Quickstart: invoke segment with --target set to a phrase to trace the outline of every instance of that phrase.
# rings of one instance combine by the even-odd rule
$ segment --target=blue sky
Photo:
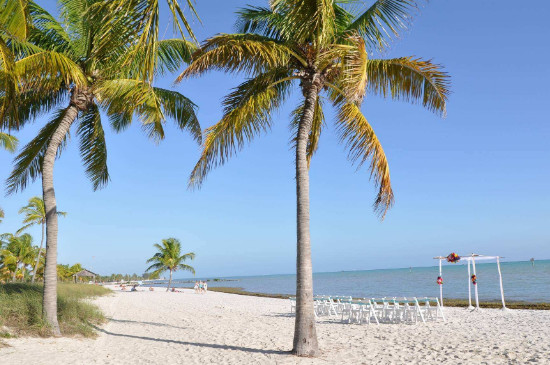
[[[432,257],[455,251],[462,253],[498,254],[512,260],[550,257],[550,196],[547,185],[550,178],[550,126],[547,109],[550,79],[548,39],[550,25],[546,18],[550,3],[540,0],[523,7],[512,1],[432,1],[422,8],[411,27],[383,57],[416,55],[442,63],[453,78],[447,119],[441,119],[418,106],[368,96],[362,109],[380,138],[390,163],[396,204],[382,223],[373,213],[371,206],[376,193],[365,169],[357,171],[346,159],[346,152],[334,135],[330,117],[311,167],[311,230],[314,272],[433,265]],[[154,253],[152,245],[163,238],[178,237],[186,250],[197,254],[194,264],[198,277],[290,273],[295,272],[295,196],[293,154],[289,144],[289,114],[301,94],[296,93],[274,118],[273,131],[257,139],[224,166],[213,171],[200,191],[186,190],[188,176],[201,150],[188,136],[169,126],[166,139],[157,146],[147,139],[137,123],[123,134],[107,133],[111,182],[105,189],[94,193],[85,176],[74,138],[56,165],[55,182],[59,209],[70,213],[59,222],[59,262],[79,263],[100,274],[144,272],[146,259]],[[204,78],[190,80],[174,87],[199,105],[199,118],[204,128],[214,124],[221,116],[221,98],[243,78],[213,72]],[[197,0],[197,8],[204,24],[193,24],[200,40],[217,33],[233,31],[234,11],[247,4],[264,5],[266,1]],[[21,217],[16,212],[32,196],[41,194],[38,181],[20,194],[0,198],[6,214],[0,232],[12,232],[20,227]],[[12,155],[0,151],[0,178],[3,182],[11,170]],[[29,141],[44,122],[43,118],[17,135],[23,144]],[[170,87],[175,75],[159,80],[160,86]],[[39,228],[31,230],[38,245],[40,237]],[[55,10],[53,3],[40,2]]]

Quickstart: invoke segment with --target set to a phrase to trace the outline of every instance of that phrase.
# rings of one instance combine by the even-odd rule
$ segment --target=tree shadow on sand
[[[178,329],[186,329],[186,327],[182,327],[176,326],[169,324],[153,322],[136,321],[130,320],[126,320],[110,318],[106,318],[111,322],[122,323],[136,324],[141,325],[148,325],[160,327],[166,327]]]
[[[241,351],[245,352],[254,353],[270,354],[279,355],[289,355],[292,353],[289,351],[271,350],[265,349],[261,349],[237,346],[216,344],[204,343],[200,343],[184,341],[149,337],[118,333],[111,332],[96,326],[92,325],[97,331],[104,333],[111,336],[124,337],[148,341],[170,343],[182,345],[192,346],[225,350]]]

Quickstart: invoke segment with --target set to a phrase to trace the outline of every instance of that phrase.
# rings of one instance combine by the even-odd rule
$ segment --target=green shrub
[[[0,327],[8,327],[11,332],[0,331],[0,338],[15,335],[48,336],[52,335],[50,329],[41,317],[42,309],[42,294],[43,286],[39,284],[5,284],[0,286]],[[108,294],[112,291],[99,286],[80,284],[58,284],[58,315],[61,332],[66,336],[79,335],[92,338],[95,334],[92,325],[101,324],[105,319],[99,308],[85,300],[86,299]]]

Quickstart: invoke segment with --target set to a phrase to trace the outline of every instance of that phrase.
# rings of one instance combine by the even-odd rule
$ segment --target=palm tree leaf
[[[389,166],[386,156],[380,142],[373,129],[364,116],[356,103],[348,102],[337,93],[333,93],[332,98],[338,110],[337,123],[337,132],[341,141],[349,151],[348,157],[352,163],[358,163],[358,169],[366,162],[370,160],[369,168],[371,176],[379,190],[373,206],[383,219],[388,209],[393,205],[394,197],[391,185]]]
[[[103,187],[109,182],[109,175],[107,165],[107,151],[104,132],[101,122],[101,117],[97,105],[92,105],[82,114],[77,130],[77,134],[80,138],[80,152],[85,168],[86,174],[92,182],[94,191]]]
[[[418,58],[407,57],[390,59],[369,60],[367,64],[367,85],[368,91],[385,97],[390,96],[394,99],[412,102],[421,102],[423,106],[431,111],[444,116],[446,112],[446,104],[450,91],[449,92],[450,80],[448,74],[442,71],[440,66],[429,61],[425,61]]]
[[[273,12],[271,8],[249,6],[237,12],[238,17],[236,25],[236,33],[254,33],[280,41],[287,39],[285,32],[286,18],[281,14]]]
[[[348,31],[357,31],[366,41],[371,46],[380,50],[388,46],[388,41],[395,37],[399,36],[399,31],[406,29],[411,20],[411,12],[418,7],[418,0],[378,0],[355,19],[347,28]]]
[[[290,39],[299,44],[312,42],[314,46],[319,47],[328,43],[333,37],[336,31],[334,0],[272,0],[270,4],[273,11],[281,14],[285,17],[285,21],[287,25],[287,30],[290,34]]]
[[[24,189],[27,184],[35,180],[41,173],[41,168],[43,157],[49,141],[61,122],[67,109],[60,109],[54,114],[53,119],[42,128],[36,137],[27,144],[15,159],[14,164],[14,169],[6,181],[7,187],[7,193],[10,194]],[[67,137],[66,135],[57,152],[57,157],[59,157],[61,152],[65,146]]]
[[[176,91],[154,87],[153,89],[156,96],[160,102],[164,115],[173,119],[180,130],[188,130],[194,139],[196,141],[200,144],[202,141],[202,131],[196,115],[197,106],[192,101]]]
[[[256,135],[269,129],[271,124],[271,112],[280,106],[289,90],[291,80],[288,80],[288,69],[275,69],[269,72],[260,75],[243,83],[233,90],[224,100],[224,114],[219,122],[206,130],[204,148],[200,158],[191,174],[189,185],[193,187],[199,187],[202,183],[211,169],[219,165],[223,165],[225,161],[243,147],[245,142],[251,141]]]
[[[6,133],[0,132],[0,148],[2,148],[10,152],[13,152],[17,149],[18,141],[16,137]]]
[[[43,90],[58,90],[60,80],[67,85],[75,84],[77,86],[85,86],[87,83],[87,79],[78,65],[64,54],[52,51],[44,51],[39,53],[33,54],[17,61],[15,65],[15,71],[21,81],[24,90],[34,89]]]
[[[308,165],[309,166],[312,158],[318,147],[319,140],[322,130],[325,125],[325,119],[322,107],[322,101],[320,96],[319,96],[316,103],[312,123],[311,130],[308,139],[308,143],[306,148]],[[303,117],[304,101],[291,113],[291,123],[292,147],[295,148],[297,139],[296,140],[299,124]]]
[[[255,34],[223,34],[208,39],[195,54],[193,62],[175,81],[179,82],[184,78],[192,76],[197,76],[210,70],[221,70],[229,72],[245,72],[255,74],[261,73],[268,69],[287,66],[290,61],[292,55],[295,58],[299,58],[290,48],[267,37]]]

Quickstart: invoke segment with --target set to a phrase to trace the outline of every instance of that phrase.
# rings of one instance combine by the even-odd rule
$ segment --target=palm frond
[[[18,141],[16,137],[6,133],[0,132],[0,148],[2,148],[10,152],[14,152],[17,149]]]
[[[244,146],[245,142],[250,142],[256,135],[269,129],[271,124],[271,112],[280,106],[288,92],[291,82],[288,78],[288,70],[283,68],[273,70],[242,83],[227,96],[224,101],[224,114],[219,122],[206,130],[204,148],[200,158],[191,174],[189,185],[193,187],[199,187],[202,183],[211,169],[222,164]]]
[[[194,276],[196,274],[195,269],[191,266],[184,264],[179,264],[177,267],[177,268],[182,270],[191,272]]]
[[[237,12],[238,18],[236,24],[236,33],[254,33],[280,41],[288,39],[288,34],[285,33],[287,23],[285,17],[281,14],[273,12],[270,8],[249,6]]]
[[[390,59],[369,60],[367,64],[367,87],[368,91],[385,97],[390,96],[394,99],[412,102],[420,102],[426,108],[435,113],[445,116],[446,110],[446,104],[449,94],[450,79],[447,73],[443,72],[440,65],[434,64],[430,60],[425,61],[418,58],[407,57]]]
[[[29,16],[28,1],[24,0],[11,0],[7,1],[2,1],[0,5],[0,30],[12,38],[16,38],[22,40],[27,38],[30,26]]]
[[[161,105],[164,115],[174,120],[179,129],[183,130],[187,130],[198,143],[202,143],[202,131],[196,115],[197,107],[193,102],[181,94],[175,91],[155,87],[153,90]]]
[[[302,44],[311,42],[317,47],[327,44],[333,37],[337,29],[335,21],[334,4],[334,0],[271,0],[271,9],[277,13],[283,14],[291,32],[291,39],[298,44]]]
[[[27,144],[15,159],[14,164],[14,168],[6,182],[7,193],[11,194],[18,191],[22,191],[26,187],[28,183],[33,182],[41,173],[41,167],[44,154],[50,140],[53,134],[59,126],[62,120],[65,115],[66,109],[60,109],[54,114],[53,119],[42,128],[36,137]],[[67,136],[65,136],[63,142],[60,146],[57,153],[58,158],[65,145]]]
[[[393,205],[394,197],[391,185],[389,166],[386,156],[380,142],[373,129],[364,116],[356,103],[347,101],[338,91],[334,91],[330,96],[338,110],[337,123],[337,132],[341,141],[349,151],[348,157],[352,163],[357,163],[359,168],[366,162],[370,160],[369,168],[371,177],[379,191],[373,205],[375,211],[379,213],[382,219],[388,210]]]
[[[315,107],[310,134],[309,135],[306,149],[308,165],[309,166],[312,158],[316,151],[317,150],[322,129],[325,125],[325,119],[322,107],[322,102],[321,97],[318,97]],[[291,117],[292,145],[295,149],[296,140],[299,124],[303,117],[304,101],[292,112]]]
[[[255,74],[261,73],[268,69],[287,66],[291,57],[298,58],[291,49],[284,45],[276,42],[270,38],[255,34],[222,34],[208,39],[194,55],[192,64],[175,80],[179,82],[184,78],[193,76],[197,76],[210,70],[221,70],[229,72],[245,72]]]
[[[355,19],[347,28],[348,31],[357,31],[365,39],[368,44],[376,49],[382,50],[388,46],[390,40],[399,36],[400,31],[406,29],[411,21],[413,11],[418,8],[418,0],[378,0]]]
[[[64,54],[52,51],[43,51],[18,60],[15,65],[15,70],[25,90],[33,89],[42,90],[58,90],[60,81],[68,85],[74,84],[77,86],[83,86],[87,85],[87,79],[79,66]]]
[[[79,119],[81,119],[77,129],[77,134],[80,138],[80,152],[85,168],[86,174],[93,184],[93,189],[96,190],[105,186],[109,180],[109,175],[107,165],[107,151],[104,132],[101,121],[99,109],[95,104],[88,108]]]

